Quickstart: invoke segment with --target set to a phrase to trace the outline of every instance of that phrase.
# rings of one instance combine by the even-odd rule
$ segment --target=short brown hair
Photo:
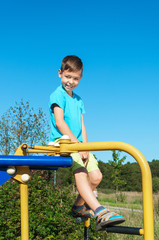
[[[81,74],[83,70],[83,64],[80,58],[74,55],[70,55],[66,56],[64,59],[63,57],[61,68],[61,72],[65,72],[63,71],[68,70],[72,72],[76,72],[81,70]]]

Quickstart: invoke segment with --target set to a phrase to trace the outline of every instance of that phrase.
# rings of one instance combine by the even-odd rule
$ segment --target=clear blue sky
[[[93,1],[95,0],[68,1],[39,0],[17,1],[8,0],[4,1],[0,1],[0,104],[0,116],[12,105],[22,98],[30,101],[30,105],[36,109],[42,107],[43,111],[49,116],[48,106],[49,96],[54,89],[60,84],[57,73],[60,67],[62,58],[67,55],[72,54],[78,55],[83,60],[84,66],[84,75],[76,91],[82,98],[85,103],[85,107],[86,111],[85,120],[89,141],[120,141],[128,143],[139,149],[144,155],[148,161],[155,159],[159,159],[159,2],[152,0],[146,1],[136,0],[132,1],[116,0],[109,1],[105,0]],[[104,162],[111,158],[111,152],[99,152],[95,155]],[[132,161],[132,158],[128,156],[127,161]]]

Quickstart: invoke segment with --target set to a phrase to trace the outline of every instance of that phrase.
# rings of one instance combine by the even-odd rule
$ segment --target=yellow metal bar
[[[89,219],[84,222],[84,226],[88,228],[90,225],[90,218],[87,218]]]
[[[52,151],[59,152],[60,148],[61,147],[47,146],[36,146],[36,144],[33,148],[33,149],[42,150],[46,150],[49,151],[47,150]]]
[[[23,182],[23,181],[21,178],[23,174],[28,174],[30,177],[30,172],[29,167],[25,166],[24,167],[18,166],[16,168],[17,170],[16,175],[12,178],[20,182],[20,195],[21,213],[21,240],[29,240],[29,226],[28,201],[28,184]],[[26,155],[26,150],[28,146],[27,144],[23,144],[19,147],[18,147],[15,153],[15,155]]]
[[[28,207],[28,185],[26,184],[21,183],[20,186],[20,190],[21,206],[21,240],[29,240],[29,224]]]
[[[28,148],[27,153],[54,153],[54,151],[52,150],[43,150],[33,149],[29,149]]]
[[[140,235],[144,235],[144,229],[140,229],[139,231]]]
[[[67,144],[65,140],[61,140],[63,141],[60,141],[60,154],[68,154],[75,151],[92,151],[113,150],[119,150],[124,151],[130,154],[138,163],[140,167],[142,175],[142,179],[143,201],[143,211],[144,233],[144,240],[154,240],[154,232],[153,211],[153,204],[152,185],[152,181],[151,172],[148,164],[145,158],[139,150],[132,146],[126,143],[109,141],[111,142],[97,142],[81,143]]]

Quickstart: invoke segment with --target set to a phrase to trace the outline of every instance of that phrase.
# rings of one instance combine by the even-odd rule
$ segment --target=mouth
[[[74,87],[70,85],[65,85],[65,88],[70,89],[72,89]]]

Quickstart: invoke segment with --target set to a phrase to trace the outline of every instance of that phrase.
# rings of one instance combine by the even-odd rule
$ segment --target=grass
[[[142,195],[141,193],[133,192],[122,192],[118,194],[112,193],[107,194],[105,193],[100,193],[102,192],[98,193],[99,201],[102,205],[104,205],[108,207],[112,206],[113,207],[117,206],[120,207],[133,209],[137,209],[141,210],[142,208]]]
[[[126,220],[126,222],[122,225],[124,226],[139,227],[143,228],[143,222],[142,201],[142,193],[134,192],[123,192],[118,194],[118,196],[114,193],[105,193],[99,192],[98,194],[98,198],[100,203],[105,206],[109,209],[118,213],[124,216]],[[154,211],[154,222],[155,236],[155,240],[159,240],[159,193],[153,195]],[[105,237],[102,239],[113,240],[135,240],[139,239],[143,240],[145,238],[142,236],[137,236],[121,234],[109,233],[105,233]],[[113,208],[116,207],[115,209]]]

